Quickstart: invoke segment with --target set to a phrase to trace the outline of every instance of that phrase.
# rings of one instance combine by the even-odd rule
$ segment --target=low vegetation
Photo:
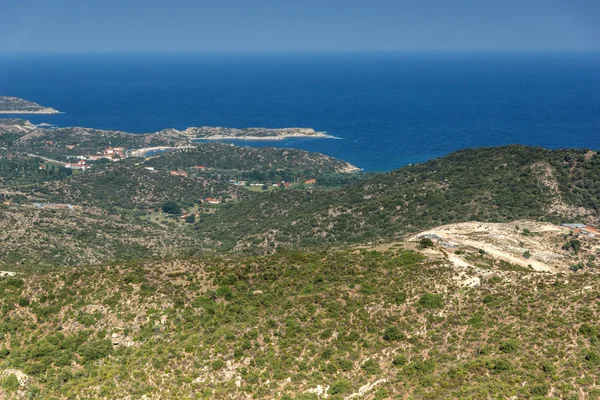
[[[132,263],[107,267],[63,268],[47,273],[25,273],[15,277],[1,279],[0,370],[16,371],[27,376],[27,383],[17,390],[32,398],[112,398],[141,397],[159,399],[242,397],[300,399],[317,398],[318,388],[335,400],[360,392],[367,399],[402,398],[522,398],[545,397],[572,399],[596,397],[597,376],[600,372],[600,327],[595,324],[599,294],[596,290],[598,274],[564,276],[531,272],[492,270],[478,287],[462,287],[453,267],[397,247],[384,253],[366,250],[325,253],[283,253],[266,257],[227,257]],[[17,391],[14,377],[7,376],[1,386],[6,393]]]

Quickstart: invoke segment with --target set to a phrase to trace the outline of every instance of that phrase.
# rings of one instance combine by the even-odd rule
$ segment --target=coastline
[[[34,114],[41,115],[63,114],[64,113],[54,109],[49,108],[51,109],[35,110],[37,111],[27,110],[0,110],[0,114],[7,115],[13,114],[16,115],[24,115],[29,114],[36,115]]]
[[[208,140],[246,140],[250,141],[257,140],[255,141],[262,140],[269,141],[274,140],[278,141],[287,139],[296,138],[308,138],[331,139],[336,139],[336,137],[329,135],[320,133],[311,135],[307,134],[287,135],[265,136],[218,136],[216,135],[204,137],[197,137],[190,139],[195,141]]]

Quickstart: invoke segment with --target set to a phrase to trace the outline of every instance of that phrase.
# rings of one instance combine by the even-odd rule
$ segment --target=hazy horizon
[[[254,52],[304,52],[481,51],[563,51],[600,50],[600,2],[588,0],[512,0],[483,2],[475,0],[456,0],[451,3],[441,0],[403,1],[379,0],[331,0],[327,1],[307,0],[302,3],[270,0],[231,0],[220,2],[177,0],[167,3],[156,0],[105,1],[100,3],[85,3],[75,0],[24,0],[3,5],[0,21],[0,52],[221,52],[225,53]]]

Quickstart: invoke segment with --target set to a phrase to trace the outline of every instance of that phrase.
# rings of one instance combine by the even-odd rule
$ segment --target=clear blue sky
[[[263,51],[444,50],[519,50],[600,49],[600,0],[291,0],[2,0],[0,7],[0,51]]]

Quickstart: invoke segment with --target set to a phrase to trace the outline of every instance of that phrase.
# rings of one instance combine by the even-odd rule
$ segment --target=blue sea
[[[517,143],[551,148],[580,147],[600,149],[600,54],[572,53],[433,53],[245,54],[0,54],[0,94],[22,97],[63,111],[61,115],[26,116],[31,122],[121,130],[137,133],[153,132],[170,127],[181,129],[191,126],[264,127],[309,127],[326,132],[341,139],[296,139],[268,142],[237,142],[246,145],[302,148],[341,158],[369,171],[388,171],[410,163],[421,162],[463,148]]]

